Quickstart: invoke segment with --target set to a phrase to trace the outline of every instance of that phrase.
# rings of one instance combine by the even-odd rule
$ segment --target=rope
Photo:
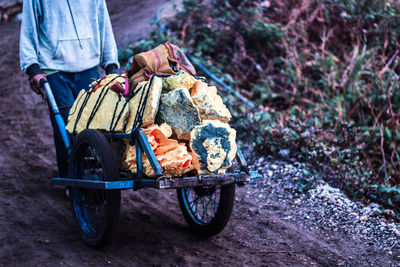
[[[145,88],[146,92],[143,92],[140,99],[138,107],[138,111],[136,114],[134,122],[132,129],[132,133],[136,127],[137,128],[141,127],[142,123],[143,123],[142,120],[144,114],[145,108],[146,105],[142,105],[145,103],[147,103],[147,101],[149,94],[150,88],[152,85],[155,76],[156,77],[168,77],[172,75],[164,74],[153,74],[150,79],[150,80],[145,86]],[[145,97],[143,99],[143,96],[145,93]],[[146,87],[147,85],[147,89]]]
[[[76,101],[77,101],[77,105],[75,105],[75,109],[72,111],[71,109],[69,115],[73,115],[75,113],[80,101],[83,96],[86,96],[86,94],[82,94]]]
[[[121,100],[121,98],[119,98],[115,106],[113,114],[111,123],[110,124],[110,128],[109,130],[111,134],[114,134],[115,132],[115,128],[116,128],[121,117],[123,112],[124,111],[127,104],[130,99],[130,97],[128,101],[129,94],[126,98],[125,102],[119,114],[118,115],[117,119],[114,124],[114,121],[115,117],[118,106]],[[126,84],[125,80],[122,84]]]
[[[116,79],[120,77],[122,77],[122,75],[118,75],[109,81],[103,86],[102,91],[97,99],[93,109],[92,109],[91,113],[87,122],[86,129],[88,129],[90,125],[90,124],[98,110],[101,104],[104,99],[105,95],[108,93],[109,89],[110,89],[108,85]],[[106,90],[103,89],[106,88]]]
[[[119,104],[121,99],[119,97],[118,100],[116,103],[113,114],[111,124],[110,122],[110,127],[109,131],[112,133],[115,131],[112,131],[116,128],[114,127],[113,127],[115,115],[118,107],[118,103]],[[122,113],[121,111],[120,114]],[[125,105],[124,106],[125,108]]]
[[[120,112],[114,125],[113,126],[111,122],[110,129],[111,134],[114,134],[115,133],[115,129],[118,124],[119,121],[125,108],[128,103],[127,101],[126,101],[123,106]],[[114,114],[113,116],[115,116],[115,112]],[[114,117],[113,118],[114,121]]]
[[[83,96],[85,96],[85,98],[78,112],[77,118],[76,118],[72,134],[75,134],[77,125],[81,117],[83,111],[89,99],[91,93],[94,89],[105,77],[102,78],[94,81],[97,83],[93,85],[93,81],[90,85],[92,89],[85,93],[87,94],[82,94],[78,100],[78,103]],[[74,111],[71,113],[69,114],[71,115],[75,113],[77,108],[78,104],[77,104]]]
[[[91,94],[85,94],[85,98],[84,101],[81,106],[76,119],[75,122],[72,135],[73,134],[76,132],[76,128],[82,114],[83,110],[87,103],[89,99],[90,95]]]
[[[125,102],[117,117],[116,115],[118,108],[121,99],[119,98],[115,105],[113,113],[112,120],[110,125],[110,129],[111,134],[115,133],[115,128],[116,128],[129,101],[134,97],[141,91],[143,90],[139,102],[132,129],[131,134],[132,135],[136,129],[140,128],[143,123],[142,119],[144,114],[146,105],[149,95],[150,89],[152,85],[155,76],[160,77],[168,77],[171,75],[163,74],[155,74],[151,76],[149,83],[133,91],[125,98]],[[103,86],[102,91],[99,95],[91,112],[86,125],[86,129],[88,129],[92,121],[103,101],[109,90],[109,84],[119,77],[122,77],[122,75],[118,75],[109,81]],[[91,84],[92,90],[88,91],[85,95],[85,99],[80,107],[74,126],[73,133],[77,132],[75,131],[78,124],[84,109],[90,97],[92,92],[97,85],[105,78],[97,80],[95,84]],[[78,103],[79,103],[83,95],[78,99]],[[75,110],[70,114],[74,114],[76,112],[76,108]]]
[[[88,120],[86,127],[86,129],[88,129],[90,124],[96,113],[103,100],[109,89],[108,85],[112,82],[119,77],[123,77],[120,75],[118,75],[105,84],[102,91],[96,101],[94,108],[93,108]],[[73,134],[77,133],[76,132],[76,128],[78,124],[84,109],[94,89],[105,77],[104,77],[95,82],[97,83],[93,85],[91,85],[92,89],[85,94],[85,98],[81,106],[80,107],[74,126],[73,130]],[[75,113],[76,109],[71,113],[71,114]],[[83,95],[77,100],[80,101],[80,99]],[[103,89],[107,87],[106,91]]]
[[[153,83],[154,77],[168,77],[171,75],[159,74],[153,74],[150,79],[148,83],[144,86],[143,92],[139,101],[137,112],[134,121],[130,135],[129,141],[130,145],[134,145],[134,137],[138,130],[142,125],[143,123],[142,119],[144,114],[147,101],[149,95],[150,89]]]
[[[135,128],[137,128],[141,126],[143,122],[142,121],[144,113],[145,105],[143,104],[147,102],[147,98],[150,90],[148,89],[151,87],[154,77],[153,75],[150,79],[149,83],[147,83],[144,87],[142,94],[141,94],[137,110],[132,128],[132,132],[131,133],[133,132]]]
[[[115,133],[115,129],[118,124],[118,123],[122,116],[123,111],[125,110],[126,106],[132,98],[138,94],[138,92],[144,87],[141,87],[129,93],[127,97],[126,96],[124,105],[121,110],[117,118],[117,119],[110,129],[111,134],[113,134]],[[113,120],[114,120],[115,113],[114,111]]]

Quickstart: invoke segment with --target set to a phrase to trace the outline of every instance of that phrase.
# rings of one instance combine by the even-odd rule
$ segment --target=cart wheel
[[[105,245],[110,242],[118,221],[120,209],[120,201],[121,197],[120,190],[110,190],[88,189],[74,187],[70,189],[70,195],[73,213],[80,231],[80,235],[83,241],[88,245],[94,247],[100,247]],[[84,130],[75,141],[72,149],[69,167],[69,178],[101,181],[106,180],[115,180],[119,179],[119,172],[113,152],[110,145],[104,136],[99,132],[95,130]]]
[[[209,237],[217,234],[222,231],[228,222],[232,212],[234,202],[235,190],[235,183],[229,185],[208,187],[194,187],[177,189],[177,191],[180,207],[185,219],[189,225],[190,229],[197,234],[204,237]]]

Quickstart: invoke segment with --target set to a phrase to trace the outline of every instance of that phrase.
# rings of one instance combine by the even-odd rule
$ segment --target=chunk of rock
[[[157,158],[163,170],[163,174],[166,176],[176,177],[181,176],[186,173],[193,169],[192,161],[192,157],[189,153],[185,144],[179,142],[178,148],[167,152],[161,155]]]
[[[178,139],[185,140],[190,140],[190,134],[192,130],[196,125],[200,125],[201,123],[198,110],[190,97],[189,90],[185,88],[181,88],[172,91],[161,96],[160,106],[158,116],[158,120],[166,123],[171,126],[174,131],[177,135]]]
[[[190,147],[192,151],[193,160],[192,163],[199,174],[223,174],[231,165],[237,151],[236,140],[236,131],[227,124],[216,120],[205,120],[202,125],[195,127],[191,133]]]
[[[177,74],[164,79],[163,84],[163,92],[166,92],[181,88],[186,88],[190,91],[197,80],[191,75],[183,71],[179,71]]]
[[[166,124],[161,125],[153,125],[143,130],[157,159],[161,166],[165,176],[180,176],[193,169],[193,165],[191,163],[192,157],[188,152],[184,143],[178,143],[178,141],[169,138],[172,134],[172,130],[170,126]],[[136,150],[135,146],[128,145],[123,158],[122,168],[130,171],[136,173],[137,171]],[[154,177],[155,174],[146,155],[143,155],[143,170],[144,174],[150,177]]]
[[[223,122],[227,123],[231,120],[231,115],[229,111],[224,104],[221,97],[217,93],[217,88],[214,86],[209,87],[207,84],[201,81],[196,81],[191,92],[191,97],[198,109],[202,120],[219,120]]]
[[[130,110],[125,132],[130,133],[132,129],[138,109],[141,100],[142,98],[142,102],[146,104],[144,112],[142,121],[143,121],[142,127],[146,127],[153,124],[158,110],[162,87],[162,78],[155,76],[153,76],[150,80],[139,83],[135,89],[138,93],[129,102]],[[146,102],[144,102],[144,98],[148,89],[149,91],[148,97]]]
[[[122,132],[129,114],[129,104],[125,104],[125,99],[108,88],[112,85],[110,83],[108,86],[100,88],[91,92],[85,92],[85,90],[81,90],[70,111],[66,128],[68,132],[72,134],[74,133],[78,134],[87,128],[92,129],[96,129],[102,131],[109,131]],[[97,99],[102,99],[101,104]],[[87,123],[90,119],[90,124]]]

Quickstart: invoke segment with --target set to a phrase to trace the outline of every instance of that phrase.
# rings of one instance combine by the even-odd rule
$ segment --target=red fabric
[[[156,72],[158,75],[159,68],[160,70],[161,62],[160,57],[158,53],[153,49],[151,51],[155,54],[157,61],[157,65]]]
[[[124,96],[127,96],[129,93],[129,82],[128,75],[126,72],[125,83],[125,89],[123,93]]]
[[[175,61],[176,60],[178,62],[181,67],[189,73],[194,76],[196,75],[196,72],[193,66],[190,62],[186,56],[179,47],[168,42],[166,42],[166,45],[169,46],[170,49],[172,53],[171,53]]]

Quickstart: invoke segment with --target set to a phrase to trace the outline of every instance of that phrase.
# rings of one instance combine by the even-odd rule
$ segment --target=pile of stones
[[[208,86],[205,81],[180,70],[177,74],[167,77],[153,76],[147,81],[140,82],[134,90],[134,97],[128,98],[113,90],[109,90],[116,83],[125,84],[125,75],[109,75],[97,82],[95,87],[88,92],[82,89],[71,109],[66,130],[72,134],[78,134],[87,128],[99,130],[103,132],[113,132],[130,133],[134,127],[136,115],[141,104],[143,103],[144,107],[141,126],[163,171],[165,176],[181,176],[186,173],[201,174],[222,174],[232,165],[232,161],[236,154],[236,131],[228,125],[231,115],[218,94],[216,86]],[[133,172],[137,172],[136,152],[135,147],[130,145],[126,142],[126,147],[121,160],[121,169]],[[144,154],[143,159],[143,173],[151,177],[155,175],[150,163]],[[98,99],[102,99],[100,105]],[[145,103],[141,101],[145,98]]]

